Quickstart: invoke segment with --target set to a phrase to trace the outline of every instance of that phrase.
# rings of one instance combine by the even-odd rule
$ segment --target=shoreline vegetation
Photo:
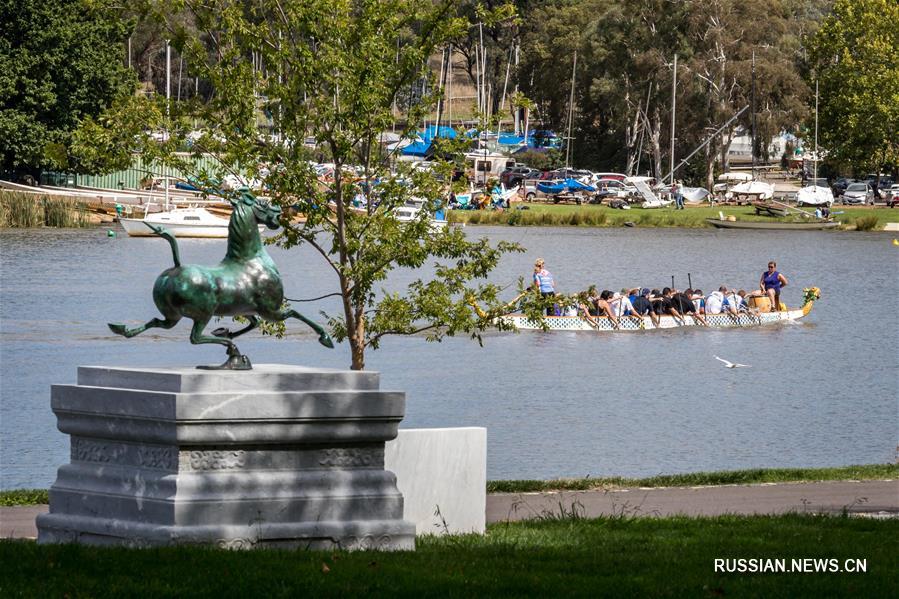
[[[845,595],[864,597],[892,597],[899,583],[896,556],[899,551],[899,520],[810,515],[639,518],[626,515],[586,520],[576,509],[537,520],[489,525],[485,535],[418,536],[414,552],[270,550],[234,551],[204,547],[117,548],[75,545],[40,545],[33,541],[0,540],[0,560],[5,566],[0,585],[6,596],[41,597],[96,597],[201,595],[205,597],[271,596],[275,597],[314,596],[473,596],[696,596],[719,597],[759,596],[814,597]]]
[[[606,477],[572,479],[487,481],[487,493],[513,493],[605,489],[631,487],[681,487],[772,483],[899,479],[899,464],[854,465],[842,467],[820,468],[781,468],[702,472],[656,476],[644,478]],[[39,505],[48,503],[48,491],[44,489],[17,489],[0,491],[0,507]]]
[[[785,220],[756,215],[753,206],[691,206],[684,210],[676,210],[672,208],[619,210],[599,205],[560,205],[540,203],[521,203],[515,202],[510,209],[499,211],[449,211],[447,217],[449,222],[470,225],[550,226],[620,227],[629,226],[651,228],[713,228],[705,220],[709,218],[718,218],[720,212],[726,216],[735,216],[739,221],[770,222]],[[882,231],[887,222],[899,222],[899,210],[882,207],[854,207],[834,205],[835,219],[841,223],[839,230]],[[788,220],[809,220],[795,216]],[[806,208],[809,213],[814,211]]]
[[[713,228],[706,222],[706,218],[718,218],[720,214],[734,216],[740,221],[774,222],[780,219],[756,215],[752,206],[691,206],[682,212],[671,208],[618,210],[599,205],[563,205],[515,202],[509,210],[452,210],[447,213],[448,222],[468,225],[517,226],[569,226],[610,228],[631,226],[641,228]],[[45,227],[68,228],[85,228],[110,225],[98,221],[81,197],[31,195],[0,190],[0,228],[32,228]],[[839,230],[882,231],[888,222],[899,222],[899,210],[882,207],[853,207],[834,205],[835,219],[841,223]],[[795,216],[788,220],[806,220],[802,217]]]
[[[25,194],[0,190],[0,228],[27,228],[44,227],[67,228],[85,228],[95,226],[90,212],[83,200],[72,197],[50,197],[37,194]]]

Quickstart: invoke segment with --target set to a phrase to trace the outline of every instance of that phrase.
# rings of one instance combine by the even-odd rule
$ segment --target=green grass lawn
[[[799,482],[846,480],[876,480],[899,479],[899,464],[874,464],[827,468],[802,468],[752,469],[732,471],[703,472],[669,475],[662,475],[646,478],[605,477],[573,479],[488,481],[488,493],[553,491],[558,490],[582,490],[623,487],[666,487]]]
[[[689,207],[684,210],[675,210],[671,208],[618,210],[598,205],[587,205],[531,203],[515,203],[510,211],[450,211],[448,217],[451,222],[464,222],[468,224],[533,226],[583,226],[620,227],[629,222],[639,227],[674,227],[697,228],[711,227],[705,219],[718,217],[720,212],[726,215],[735,215],[739,220],[758,221],[772,221],[771,217],[757,216],[752,206],[707,206]],[[848,229],[859,228],[881,230],[887,222],[899,222],[899,209],[891,209],[884,207],[847,207],[836,205],[833,212],[843,212],[833,216]]]
[[[32,542],[0,540],[0,597],[197,597],[448,596],[474,597],[485,596],[561,596],[826,597],[830,596],[889,597],[899,588],[899,521],[792,515],[771,517],[565,519],[492,525],[485,536],[419,537],[415,553],[264,551],[234,552],[200,548],[125,549],[38,545]],[[845,559],[865,559],[866,572],[746,573],[715,572],[715,559],[784,559],[787,567],[802,558],[834,559],[837,568],[845,568]]]
[[[797,468],[755,469],[663,475],[645,478],[605,477],[572,479],[487,481],[487,493],[548,491],[559,490],[582,490],[617,487],[654,487],[793,482],[840,480],[874,480],[899,479],[899,464],[872,464],[825,468]],[[22,506],[48,503],[48,491],[41,489],[17,489],[0,492],[0,506]]]

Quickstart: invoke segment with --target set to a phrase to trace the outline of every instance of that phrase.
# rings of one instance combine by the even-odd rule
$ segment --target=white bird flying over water
[[[737,363],[733,363],[727,360],[721,358],[717,356],[713,356],[718,360],[724,363],[725,367],[729,368],[750,367],[750,365],[746,365]]]

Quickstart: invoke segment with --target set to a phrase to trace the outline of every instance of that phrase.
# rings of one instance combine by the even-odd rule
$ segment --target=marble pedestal
[[[37,518],[38,543],[122,544],[136,546],[207,544],[230,548],[279,547],[321,549],[343,548],[414,549],[415,525],[403,520],[403,497],[397,489],[395,475],[384,468],[385,442],[396,437],[406,400],[402,392],[380,391],[378,373],[315,369],[281,365],[259,365],[249,372],[207,371],[192,369],[144,369],[79,367],[77,385],[53,385],[51,399],[59,430],[71,436],[71,463],[61,467],[50,491],[50,512]]]
[[[418,535],[433,535],[474,533],[483,534],[485,530],[486,508],[486,477],[487,429],[478,427],[432,429],[401,429],[397,438],[386,443],[385,460],[386,467],[396,474],[398,487],[404,498],[404,518],[416,525]]]

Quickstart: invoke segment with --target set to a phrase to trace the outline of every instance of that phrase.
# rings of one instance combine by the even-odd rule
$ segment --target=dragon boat
[[[547,316],[541,321],[516,312],[503,317],[506,323],[519,330],[582,331],[633,331],[695,327],[705,327],[689,315],[680,319],[670,316],[661,316],[657,326],[649,316],[626,316],[619,319],[617,328],[608,317],[593,317],[591,321],[581,316]],[[799,320],[810,313],[816,300],[820,299],[820,290],[814,287],[804,289],[803,305],[797,309],[789,309],[773,312],[742,312],[736,315],[725,313],[703,315],[710,328],[747,328]]]

